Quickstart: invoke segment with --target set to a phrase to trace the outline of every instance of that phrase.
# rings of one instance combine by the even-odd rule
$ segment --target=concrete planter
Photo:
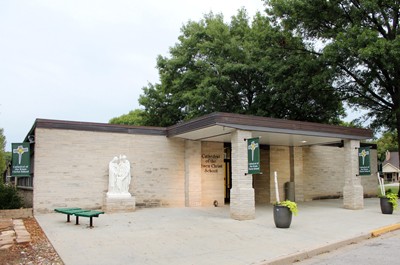
[[[1,210],[0,211],[0,218],[16,218],[14,219],[20,218],[24,218],[33,217],[33,213],[32,208],[22,208],[20,209]]]
[[[274,205],[273,209],[274,221],[277,228],[289,228],[292,220],[292,213],[288,207],[279,205]]]

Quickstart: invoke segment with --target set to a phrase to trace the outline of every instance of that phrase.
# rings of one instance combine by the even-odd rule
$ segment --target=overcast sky
[[[176,43],[182,26],[190,20],[198,21],[208,12],[222,13],[227,23],[239,8],[246,7],[250,18],[258,11],[263,12],[264,6],[262,0],[148,0],[144,1],[128,0],[0,0],[0,128],[3,128],[7,140],[6,151],[10,151],[12,143],[22,142],[37,118],[79,121],[102,122],[107,123],[111,118],[125,114],[138,107],[138,98],[146,84],[159,82],[158,73],[155,68],[157,55],[168,55],[169,48]]]

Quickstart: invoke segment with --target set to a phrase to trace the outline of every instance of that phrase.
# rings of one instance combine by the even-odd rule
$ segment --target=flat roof
[[[289,145],[298,146],[302,145],[325,144],[337,143],[343,140],[364,140],[373,138],[373,130],[365,129],[308,122],[279,119],[248,115],[217,112],[168,127],[167,133],[169,137],[177,137],[194,140],[226,141],[230,142],[230,134],[237,129],[244,130],[252,132],[253,137],[261,137],[260,142],[264,144],[275,145]]]
[[[201,141],[207,141],[230,142],[230,134],[237,129],[242,130],[251,131],[254,137],[261,137],[260,143],[272,145],[289,145],[294,146],[337,143],[345,139],[364,140],[372,138],[373,134],[372,130],[356,128],[315,123],[271,118],[265,117],[237,114],[217,112],[207,115],[168,127],[136,126],[101,123],[84,122],[42,119],[37,119],[28,135],[34,134],[34,128],[59,129],[132,134],[157,135],[173,138],[178,138]]]
[[[46,119],[36,119],[36,120],[30,132],[31,135],[35,128],[58,129],[83,131],[104,132],[134,134],[158,135],[162,135],[167,136],[166,127],[139,126],[124,125],[103,123],[84,122],[74,121],[55,120]]]

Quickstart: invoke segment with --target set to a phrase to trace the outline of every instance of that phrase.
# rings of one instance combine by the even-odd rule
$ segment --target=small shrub
[[[288,207],[292,213],[296,216],[298,214],[298,210],[297,205],[296,203],[289,200],[284,200],[286,201],[282,201],[279,203],[277,203],[277,205],[284,206]]]
[[[14,186],[5,184],[1,182],[0,183],[0,209],[18,209],[22,207],[23,203],[22,199],[19,195],[16,188]]]
[[[398,206],[398,200],[397,202],[398,197],[397,194],[396,194],[389,192],[387,194],[386,192],[386,197],[391,204],[393,205],[393,209],[396,210]]]

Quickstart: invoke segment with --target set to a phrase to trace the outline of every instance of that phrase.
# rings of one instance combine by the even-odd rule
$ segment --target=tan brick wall
[[[186,140],[185,143],[185,206],[190,207],[195,207],[202,206],[202,170],[201,166],[202,158],[201,159],[202,151],[202,143],[199,141],[194,141]]]
[[[303,147],[304,171],[304,199],[308,201],[318,197],[323,197],[335,195],[335,196],[342,195],[344,184],[344,155],[343,148],[315,146]]]
[[[276,203],[276,197],[274,177],[274,173],[276,170],[278,177],[279,196],[280,200],[285,200],[284,187],[284,183],[290,181],[290,166],[289,147],[281,146],[271,146],[270,149],[270,190],[271,188],[270,197],[270,203]]]
[[[303,147],[303,154],[304,166],[303,171],[304,177],[304,181],[303,185],[304,189],[304,199],[307,201],[311,200],[315,198],[333,196],[343,196],[343,189],[345,185],[344,173],[344,168],[346,165],[344,153],[344,148],[317,146],[312,146],[310,147]],[[364,190],[364,194],[372,195],[376,195],[377,185],[376,177],[374,174],[370,176],[361,176],[361,183]],[[372,150],[371,155],[372,172],[377,172],[376,155],[376,150]]]
[[[109,133],[48,129],[36,129],[35,148],[34,191],[34,212],[48,212],[58,207],[78,207],[94,209],[102,207],[103,201],[108,188],[108,165],[112,158],[121,154],[126,155],[131,164],[132,181],[130,187],[130,193],[136,197],[136,201],[139,205],[164,206],[184,206],[184,141],[175,139],[168,139],[163,136],[133,135],[114,133]]]
[[[377,150],[375,150],[371,149],[371,162],[370,160],[371,166],[371,176],[362,176],[361,179],[361,185],[363,186],[364,196],[377,196],[378,187],[377,170],[378,172],[377,165],[378,165],[377,160]]]
[[[301,147],[294,147],[294,167],[295,187],[295,201],[300,202],[304,201],[304,195],[305,197],[304,190],[304,163],[303,148]]]
[[[223,206],[225,191],[225,179],[224,144],[214,142],[186,142],[180,139],[171,139],[164,136],[137,135],[66,130],[48,129],[38,128],[36,132],[34,175],[34,192],[33,205],[35,213],[49,212],[58,207],[79,207],[91,209],[101,209],[108,187],[108,165],[112,158],[121,154],[126,155],[131,164],[132,181],[130,187],[130,192],[134,196],[138,207],[169,206],[185,206],[185,198],[187,206],[211,206],[216,199]],[[284,183],[290,180],[290,170],[289,147],[281,146],[270,146],[270,150],[261,148],[261,163],[262,175],[244,176],[247,171],[247,164],[242,154],[232,153],[232,166],[237,175],[233,180],[235,190],[231,191],[231,208],[234,204],[234,215],[241,216],[247,206],[253,208],[252,200],[258,203],[275,203],[274,171],[278,172],[280,200],[284,199]],[[344,182],[344,148],[313,146],[312,147],[294,147],[294,165],[297,201],[310,200],[314,198],[343,194]],[[375,174],[361,177],[364,194],[377,195],[377,182]],[[376,172],[376,150],[372,150],[372,172]],[[245,204],[236,205],[239,201],[232,203],[232,195],[244,198]],[[240,133],[244,135],[236,135],[237,145],[243,143],[243,137],[249,137],[249,133]],[[244,215],[252,219],[252,210]],[[235,165],[234,156],[241,162]]]
[[[224,147],[223,143],[213,142],[202,142],[201,157],[201,167],[202,189],[202,206],[212,206],[214,201],[217,200],[219,205],[224,205],[225,189],[225,180]]]
[[[255,194],[255,202],[261,204],[269,204],[270,200],[270,177],[269,160],[270,162],[269,154],[269,150],[265,147],[261,147],[260,152],[260,166],[262,174],[257,174],[253,175],[253,179]]]

